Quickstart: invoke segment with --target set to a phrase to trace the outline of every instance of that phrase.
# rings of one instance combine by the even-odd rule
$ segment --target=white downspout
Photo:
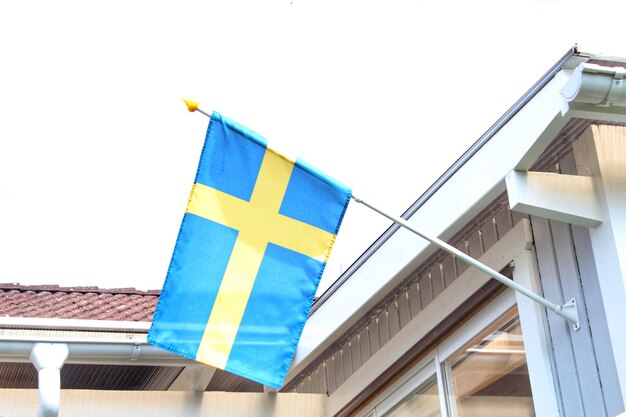
[[[68,356],[69,352],[68,345],[61,343],[35,343],[30,354],[30,358],[38,373],[38,392],[39,410],[38,417],[58,417],[60,401],[60,370],[64,364]]]

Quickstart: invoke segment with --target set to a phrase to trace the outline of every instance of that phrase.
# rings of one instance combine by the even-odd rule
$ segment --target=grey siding
[[[608,332],[588,230],[584,228],[532,216],[531,221],[542,288],[546,299],[562,304],[575,297],[579,309],[581,328],[576,332],[562,319],[553,314],[548,314],[546,318],[553,351],[553,364],[562,415],[567,417],[582,416],[604,416],[613,417],[625,409],[619,390],[613,388],[617,386],[617,375],[613,366],[614,362],[610,344],[606,343]],[[576,168],[571,153],[564,156],[552,170],[567,174],[575,174]]]

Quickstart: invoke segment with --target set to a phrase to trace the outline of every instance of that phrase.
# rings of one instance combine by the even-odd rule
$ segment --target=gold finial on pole
[[[189,112],[195,112],[198,108],[199,102],[197,101],[193,101],[182,98],[182,99],[185,103]]]
[[[201,113],[210,118],[210,114],[207,113],[198,107],[199,103],[198,101],[193,101],[182,98],[182,99],[185,103],[189,112],[195,112],[196,110]]]

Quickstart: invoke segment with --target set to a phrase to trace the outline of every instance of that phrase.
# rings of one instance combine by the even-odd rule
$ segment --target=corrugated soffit
[[[211,381],[206,390],[207,391],[216,391],[239,392],[263,392],[263,385],[250,380],[239,377],[222,370],[216,370]]]
[[[67,364],[61,370],[61,389],[119,390],[166,390],[176,378],[182,370],[182,367],[129,366],[123,365],[95,365]],[[37,372],[34,366],[30,363],[0,363],[0,389],[36,389],[38,385]]]

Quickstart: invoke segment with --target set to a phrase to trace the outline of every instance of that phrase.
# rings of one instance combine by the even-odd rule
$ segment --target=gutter
[[[67,346],[67,356],[63,363],[80,364],[132,365],[159,366],[193,366],[196,362],[186,359],[150,345],[143,341],[132,339],[125,343],[118,341],[95,339],[78,342],[74,340],[66,341],[60,338],[53,340],[38,340],[24,341],[15,336],[14,340],[4,339],[0,341],[0,356],[3,362],[32,362],[31,353],[36,346],[41,344],[62,345]]]
[[[62,344],[68,346],[68,354],[64,363],[87,364],[91,363],[126,365],[130,363],[157,366],[189,366],[195,362],[153,346],[147,343],[147,335],[151,322],[109,321],[44,318],[28,318],[0,317],[0,358],[6,362],[29,362],[31,349],[36,345],[42,343]]]
[[[609,107],[613,106],[626,107],[626,69],[619,67],[606,67],[594,64],[581,63],[574,71],[571,77],[561,90],[561,94],[564,100],[569,103],[573,101],[603,107]]]
[[[58,417],[60,401],[60,370],[66,363],[79,364],[132,365],[163,366],[188,366],[196,363],[148,344],[146,340],[150,322],[125,322],[82,320],[15,318],[0,318],[0,357],[3,362],[32,362],[38,372],[38,417]],[[37,330],[37,334],[33,335],[33,330]]]

